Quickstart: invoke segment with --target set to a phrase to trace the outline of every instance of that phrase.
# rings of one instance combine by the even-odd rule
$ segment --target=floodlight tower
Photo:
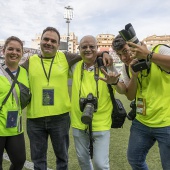
[[[69,24],[71,19],[72,21],[73,15],[73,8],[72,8],[69,6],[65,7],[63,8],[65,8],[64,15],[64,19],[66,19],[66,22],[68,26],[67,31],[67,51],[69,51]]]

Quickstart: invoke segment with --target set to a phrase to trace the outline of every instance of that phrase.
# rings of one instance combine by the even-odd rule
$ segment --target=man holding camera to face
[[[124,83],[126,84],[127,88],[127,97],[131,100],[135,99],[136,103],[136,118],[132,122],[130,134],[127,154],[129,163],[133,170],[148,170],[148,167],[146,163],[146,158],[147,154],[156,141],[158,142],[162,166],[164,170],[169,170],[170,166],[170,107],[169,103],[170,99],[170,87],[169,89],[170,81],[170,48],[163,45],[159,45],[149,51],[144,43],[139,44],[131,42],[125,42],[125,37],[118,35],[114,40],[112,44],[113,48],[116,52],[120,58],[122,62],[129,66],[128,71],[124,64],[122,71]],[[129,78],[127,72],[130,71],[130,76]]]
[[[80,54],[83,60],[79,62],[72,68],[73,76],[71,106],[71,125],[73,129],[73,134],[76,151],[79,163],[81,170],[93,170],[93,168],[99,170],[109,170],[109,152],[110,134],[111,122],[112,124],[111,115],[113,107],[108,89],[107,84],[113,84],[118,83],[118,77],[120,76],[112,66],[112,71],[109,73],[102,74],[100,70],[96,61],[97,59],[97,43],[96,39],[92,36],[88,35],[83,37],[80,41],[79,50],[80,50]],[[98,80],[100,78],[105,81]],[[93,159],[93,166],[92,163],[92,157]]]

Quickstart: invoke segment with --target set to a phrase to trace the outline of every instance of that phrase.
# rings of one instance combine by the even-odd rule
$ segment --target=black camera
[[[107,69],[104,67],[103,58],[101,57],[97,57],[97,63],[99,68],[102,68]]]
[[[135,100],[133,100],[130,105],[131,109],[132,108],[128,114],[127,113],[127,118],[130,120],[134,120],[136,116],[136,105]]]
[[[132,42],[136,44],[137,44],[141,45],[137,37],[134,29],[131,23],[130,23],[126,25],[125,24],[125,29],[124,29],[120,31],[119,32],[119,33],[125,41]],[[143,71],[141,70],[149,69],[150,67],[150,62],[148,62],[148,61],[144,59],[139,59],[141,60],[137,60],[139,61],[133,65],[132,64],[132,68],[134,72]]]
[[[131,23],[130,23],[126,25],[125,24],[125,29],[124,29],[120,31],[119,32],[119,33],[125,41],[132,42],[136,44],[140,44],[140,43],[137,37],[136,36],[135,30],[134,29]]]
[[[93,113],[97,111],[98,101],[96,97],[94,97],[92,93],[89,93],[87,96],[87,98],[80,98],[79,103],[81,112],[83,112],[83,114],[81,118],[82,123],[87,124],[91,123],[92,122],[93,114]]]
[[[150,62],[149,62],[144,59],[139,59],[141,60],[137,60],[139,61],[131,66],[134,72],[142,71],[143,70],[151,68],[150,67]]]

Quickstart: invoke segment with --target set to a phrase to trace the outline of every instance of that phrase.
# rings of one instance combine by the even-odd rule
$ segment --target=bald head
[[[91,35],[87,35],[83,37],[80,41],[80,45],[85,41],[90,41],[88,40],[93,41],[97,46],[97,41],[95,37]]]
[[[88,66],[94,65],[97,55],[97,42],[96,38],[90,35],[87,35],[83,37],[80,41],[79,50],[80,50],[80,54],[82,58],[84,63],[86,63],[87,67]]]

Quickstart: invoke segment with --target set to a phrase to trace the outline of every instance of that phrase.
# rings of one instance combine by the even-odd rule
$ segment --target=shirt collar
[[[84,62],[84,68],[82,69],[89,71],[89,72],[94,70],[94,65],[93,65],[88,68],[87,67],[87,66]]]

